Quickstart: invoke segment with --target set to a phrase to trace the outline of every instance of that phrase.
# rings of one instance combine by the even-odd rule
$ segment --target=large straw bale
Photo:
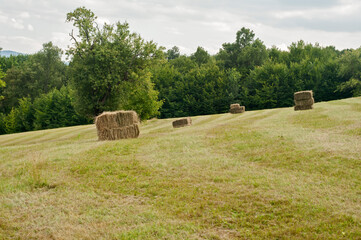
[[[245,106],[240,106],[240,104],[232,104],[231,103],[229,112],[233,114],[240,113],[246,112],[245,111]]]
[[[104,112],[96,118],[95,123],[97,130],[99,140],[112,140],[128,138],[135,138],[139,136],[139,119],[137,113],[134,111],[116,111],[114,112]]]
[[[113,129],[106,128],[102,128],[104,129],[98,131],[98,139],[101,140],[115,140],[119,139],[136,138],[138,137],[140,132],[139,129],[139,124],[133,124],[128,126],[117,128],[111,128]]]
[[[137,113],[134,111],[116,111],[112,112],[104,112],[96,118],[95,125],[96,123],[97,129],[102,129],[103,127],[108,128],[116,128],[128,126],[137,123],[139,123],[139,119]]]
[[[184,118],[176,120],[172,122],[173,128],[176,128],[188,126],[192,125],[192,121],[190,117],[186,117],[188,118]]]
[[[313,94],[312,90],[308,90],[310,91],[303,91],[295,92],[294,95],[294,100],[298,101],[301,100],[307,100],[313,98]]]
[[[294,100],[296,106],[309,106],[314,104],[314,98],[309,98],[311,99],[299,100]]]

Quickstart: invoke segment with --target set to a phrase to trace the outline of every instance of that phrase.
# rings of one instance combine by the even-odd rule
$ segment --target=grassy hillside
[[[43,239],[250,239],[258,238],[270,239],[361,239],[361,97],[338,101],[315,104],[314,110],[296,112],[289,108],[245,112],[237,115],[225,114],[193,117],[193,126],[173,130],[171,125],[172,119],[152,120],[142,124],[140,138],[108,142],[98,142],[94,125],[73,127],[0,136],[0,238]]]

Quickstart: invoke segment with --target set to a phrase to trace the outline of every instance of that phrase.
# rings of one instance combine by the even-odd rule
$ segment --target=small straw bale
[[[303,91],[295,92],[294,95],[294,100],[298,101],[301,100],[307,100],[313,98],[313,94],[312,90],[308,90],[310,91]]]
[[[240,104],[232,104],[231,103],[229,112],[233,114],[241,113],[245,112],[245,106],[240,106]]]
[[[190,117],[186,117],[188,118],[184,118],[176,120],[172,122],[173,128],[176,128],[188,126],[192,125],[192,121]]]
[[[97,130],[99,140],[113,140],[131,138],[135,138],[139,136],[139,117],[135,111],[117,111],[113,112],[104,112],[96,118],[95,123]]]

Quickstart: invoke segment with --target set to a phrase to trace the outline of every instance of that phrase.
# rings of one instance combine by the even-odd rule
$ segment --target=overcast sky
[[[90,9],[98,16],[99,22],[113,23],[117,21],[127,21],[130,25],[131,30],[138,33],[147,40],[152,40],[167,48],[178,46],[183,54],[192,54],[198,46],[202,46],[212,54],[217,53],[223,42],[235,42],[236,32],[243,27],[252,29],[268,48],[274,45],[284,50],[292,43],[301,39],[311,43],[319,42],[322,46],[334,45],[337,49],[356,48],[361,47],[361,0],[198,0],[82,0],[0,0],[0,46],[5,50],[11,50],[26,53],[35,53],[41,49],[43,43],[51,41],[56,45],[65,50],[71,43],[68,35],[73,27],[71,23],[65,23],[66,14],[78,7],[83,6]]]

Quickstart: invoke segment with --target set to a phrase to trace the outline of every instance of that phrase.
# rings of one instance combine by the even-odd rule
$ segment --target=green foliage
[[[62,50],[50,42],[43,44],[43,49],[36,54],[33,55],[32,64],[32,69],[36,70],[34,76],[36,80],[34,88],[39,89],[41,93],[48,93],[51,89],[55,88],[60,89],[62,86],[67,84],[66,71],[66,65],[62,62],[61,58],[62,54]]]
[[[159,115],[159,109],[162,105],[164,101],[158,101],[158,91],[154,90],[154,85],[151,80],[150,73],[148,72],[137,75],[132,76],[136,83],[131,83],[125,82],[122,89],[122,93],[123,99],[120,104],[120,109],[128,110],[132,110],[136,111],[142,120],[149,119],[155,117]]]
[[[8,115],[2,114],[3,120],[3,131],[0,130],[1,134],[8,133],[12,133],[28,131],[33,130],[33,117],[34,111],[30,98],[24,98],[19,100],[19,106],[16,108],[12,108]]]
[[[37,53],[29,56],[26,61],[19,65],[15,65],[6,71],[6,76],[4,79],[6,83],[6,87],[3,92],[5,99],[1,102],[0,109],[7,114],[13,107],[17,107],[18,99],[29,97],[33,100],[40,95],[48,92],[54,88],[58,89],[67,82],[66,69],[66,65],[61,60],[61,56],[62,52],[61,49],[55,46],[50,42],[43,44],[43,49]]]
[[[163,50],[151,41],[149,42],[144,41],[138,34],[130,32],[128,23],[123,23],[118,22],[113,25],[106,24],[100,30],[95,21],[96,17],[92,11],[83,7],[77,9],[72,12],[67,14],[67,22],[73,22],[74,26],[78,28],[79,35],[75,36],[71,34],[75,45],[68,50],[68,54],[73,57],[72,61],[70,65],[72,80],[72,86],[75,92],[75,106],[78,112],[89,117],[93,117],[105,110],[116,110],[119,106],[120,102],[124,96],[121,96],[121,87],[124,82],[134,83],[138,80],[142,79],[146,81],[146,77],[135,79],[132,78],[142,73],[146,74],[145,70],[157,63],[157,60],[164,58]]]
[[[12,108],[10,112],[4,119],[5,132],[8,133],[14,133],[18,132],[17,120],[16,118],[19,110]]]
[[[2,89],[3,88],[6,86],[6,83],[2,80],[5,76],[5,74],[2,70],[1,65],[0,66],[0,102],[4,97],[1,95]]]
[[[336,91],[339,92],[346,92],[351,93],[353,97],[361,96],[361,80],[359,80],[355,78],[351,78],[351,79],[345,82],[340,84],[337,89]]]
[[[54,89],[47,94],[41,96],[34,101],[34,111],[35,109],[34,118],[34,129],[44,129],[61,127],[70,126],[87,123],[87,120],[77,114],[74,109],[72,105],[72,101],[69,88],[63,86],[60,90]]]
[[[10,57],[0,56],[0,65],[2,66],[2,70],[5,72],[7,72],[7,70],[15,66],[19,66],[23,64],[26,60],[27,61],[30,55],[21,55],[23,54],[15,56],[13,55],[8,56]]]
[[[6,115],[2,113],[0,113],[0,135],[3,134],[5,134],[6,133],[5,120]]]
[[[228,111],[229,104],[234,97],[229,94],[232,92],[237,91],[237,89],[230,89],[228,85],[228,81],[232,82],[236,79],[238,80],[239,74],[230,71],[228,76],[226,72],[218,67],[215,61],[210,61],[199,66],[196,62],[186,57],[179,57],[168,64],[157,68],[153,75],[153,79],[160,93],[160,98],[164,100],[164,104],[161,109],[162,117],[171,117],[188,116],[210,114]],[[238,93],[233,94],[237,95]]]
[[[216,57],[221,65],[228,69],[235,68],[243,75],[248,74],[250,70],[257,66],[262,65],[267,58],[267,51],[265,46],[262,41],[258,39],[254,39],[255,35],[253,31],[244,27],[236,33],[236,41],[233,43],[223,43],[222,47]]]
[[[47,94],[43,94],[32,102],[30,98],[24,98],[20,99],[17,107],[12,109],[7,115],[0,112],[0,134],[20,132],[35,130],[70,126],[89,123],[89,121],[75,112],[72,102],[70,88],[64,86],[59,90],[55,88]]]
[[[244,89],[241,88],[241,79],[242,75],[235,69],[234,68],[232,69],[228,69],[226,72],[227,78],[226,76],[225,83],[225,91],[226,97],[228,94],[229,99],[229,103],[233,103],[237,102],[241,103],[241,101],[239,100],[243,99],[243,95],[242,97],[241,94],[245,94],[245,91],[240,91]]]
[[[264,108],[285,107],[292,106],[293,102],[293,94],[296,88],[289,80],[289,71],[285,63],[275,63],[268,61],[261,67],[255,68],[251,73],[249,77],[251,80],[248,84],[249,98],[246,103],[251,108]]]
[[[20,132],[33,130],[34,110],[33,105],[30,98],[23,98],[19,100],[19,105],[17,108],[17,115],[16,120],[17,128]]]
[[[166,55],[168,60],[176,59],[176,58],[180,57],[180,52],[178,47],[176,46],[172,47],[171,49],[167,50]]]
[[[194,61],[199,65],[204,64],[210,61],[211,58],[208,52],[201,47],[197,47],[197,48],[196,52],[192,54],[190,58]]]
[[[339,59],[339,70],[338,75],[345,81],[339,85],[336,92],[347,93],[353,96],[361,96],[361,48],[357,48],[359,49],[346,51]]]
[[[181,109],[180,105],[182,101],[177,94],[177,89],[182,87],[182,75],[179,70],[169,63],[158,65],[152,69],[152,76],[151,80],[155,83],[155,87],[159,93],[159,99],[163,100],[163,104],[160,109],[161,117],[164,118],[169,118],[175,116],[184,116],[185,114]],[[180,110],[181,112],[176,112]]]

